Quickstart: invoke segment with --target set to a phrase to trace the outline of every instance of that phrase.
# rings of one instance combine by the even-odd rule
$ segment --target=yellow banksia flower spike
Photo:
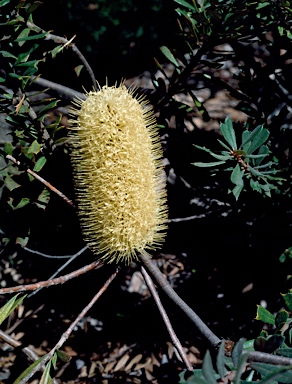
[[[85,241],[93,253],[110,262],[123,262],[127,264],[141,253],[147,253],[146,249],[153,250],[160,246],[164,239],[167,220],[167,213],[165,181],[162,163],[162,151],[153,111],[144,97],[135,97],[135,88],[127,88],[122,84],[118,86],[103,86],[98,92],[92,91],[86,94],[86,100],[75,100],[76,107],[71,112],[75,119],[70,119],[70,128],[71,156],[76,194],[78,216]]]

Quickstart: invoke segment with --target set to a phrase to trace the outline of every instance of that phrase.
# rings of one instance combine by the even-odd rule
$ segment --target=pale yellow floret
[[[97,92],[93,91],[88,93],[85,101],[76,101],[77,109],[72,110],[72,114],[78,118],[70,120],[71,154],[79,217],[83,234],[89,247],[95,254],[99,254],[110,261],[123,261],[127,263],[137,257],[137,253],[145,253],[145,249],[156,249],[164,240],[167,220],[166,194],[163,177],[162,160],[162,152],[153,112],[143,97],[137,98],[133,96],[135,89],[128,90],[124,85],[111,87],[105,86]]]

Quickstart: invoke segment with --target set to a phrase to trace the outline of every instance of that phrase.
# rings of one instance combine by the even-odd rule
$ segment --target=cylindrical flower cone
[[[162,151],[154,115],[152,111],[144,97],[134,97],[135,89],[128,89],[123,85],[110,87],[105,85],[98,92],[92,91],[88,93],[85,101],[79,100],[75,101],[76,108],[71,111],[75,118],[70,120],[71,156],[76,193],[77,209],[85,241],[93,253],[110,262],[123,262],[128,263],[140,253],[147,253],[146,249],[153,250],[160,246],[164,239],[167,220],[167,213],[165,183],[162,162]]]

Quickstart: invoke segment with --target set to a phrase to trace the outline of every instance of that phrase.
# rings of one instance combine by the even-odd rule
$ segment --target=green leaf
[[[193,145],[197,148],[205,151],[209,153],[210,155],[219,160],[225,161],[227,160],[231,160],[232,158],[232,156],[228,154],[229,155],[221,155],[214,153],[209,149],[205,147],[197,146],[199,145]]]
[[[265,383],[271,383],[272,378],[273,379],[277,379],[278,382],[290,384],[292,383],[292,366],[283,366],[281,367],[264,363],[256,362],[258,363],[251,363],[251,367],[257,371],[262,375],[264,379],[261,383],[261,384]]]
[[[272,353],[278,349],[283,343],[285,341],[285,337],[284,336],[275,334],[275,335],[270,336],[265,343],[264,352],[268,353]]]
[[[255,182],[255,180],[251,178],[250,181],[250,185],[252,189],[260,193],[261,193],[262,190],[261,187],[260,183],[256,180]]]
[[[13,384],[19,384],[22,380],[23,379],[33,371],[38,365],[47,355],[44,355],[38,359],[29,366],[25,371],[21,373],[19,377],[15,380]]]
[[[38,115],[39,117],[44,112],[55,107],[59,101],[60,100],[55,100],[53,101],[39,110]]]
[[[11,191],[21,186],[21,185],[15,182],[11,177],[7,175],[4,180],[4,183],[7,188]]]
[[[14,148],[11,142],[5,142],[4,145],[4,152],[9,155],[12,155]]]
[[[57,368],[57,355],[55,352],[54,354],[51,361],[54,369],[56,370]]]
[[[209,384],[217,384],[217,381],[214,374],[215,373],[213,367],[211,358],[210,353],[211,352],[207,351],[203,360],[202,367],[202,369],[204,376]]]
[[[51,361],[50,361],[46,364],[45,369],[39,382],[39,384],[51,384],[51,379],[52,381],[50,374],[51,365]]]
[[[0,309],[0,326],[3,322],[14,310],[23,300],[26,296],[26,295],[23,296],[17,299],[17,296],[20,294],[18,294],[13,297],[1,308]]]
[[[265,145],[263,145],[259,148],[258,155],[264,156],[260,158],[256,161],[256,164],[257,166],[260,165],[264,158],[266,156],[270,153],[269,148]]]
[[[247,154],[251,154],[263,144],[265,143],[269,136],[269,132],[268,130],[264,128],[265,129],[260,130],[256,136],[254,138],[247,150]]]
[[[21,247],[25,247],[27,245],[29,238],[28,236],[24,238],[20,237],[17,237],[15,243],[21,245]]]
[[[1,1],[0,2],[0,6],[2,6],[2,7],[10,3],[10,0],[3,0]]]
[[[27,153],[30,154],[38,154],[40,152],[41,148],[41,144],[36,140],[35,139],[28,149]]]
[[[275,316],[266,309],[263,307],[259,305],[257,305],[257,314],[255,319],[258,320],[263,321],[263,322],[268,324],[275,325]]]
[[[289,316],[288,312],[285,310],[281,310],[276,314],[275,323],[275,324],[277,328],[282,328],[284,324],[285,326],[287,319],[288,321]]]
[[[50,199],[50,191],[46,188],[45,187],[39,196],[38,196],[36,204],[39,208],[44,209],[45,209]]]
[[[14,209],[15,210],[22,208],[28,204],[30,203],[30,199],[25,197],[21,199],[21,200]]]
[[[218,139],[217,140],[224,148],[228,150],[228,153],[230,153],[230,149],[225,143]]]
[[[263,125],[259,125],[261,126],[257,126],[254,130],[250,132],[247,130],[245,130],[242,134],[242,142],[241,147],[243,147],[248,143],[263,129]]]
[[[58,53],[61,52],[63,46],[61,45],[56,46],[53,50],[50,51],[50,52],[52,56],[52,58],[55,58]]]
[[[40,157],[37,161],[34,166],[33,171],[38,172],[42,169],[45,164],[47,160],[45,156],[41,156],[43,157]]]
[[[18,58],[16,56],[12,54],[7,51],[2,51],[4,50],[0,51],[0,54],[4,57],[10,57],[16,59]]]
[[[225,164],[225,161],[219,161],[217,162],[213,162],[207,163],[199,162],[191,163],[195,166],[200,167],[211,167],[223,164]]]
[[[177,3],[188,8],[193,11],[196,11],[196,8],[193,7],[195,6],[193,6],[186,1],[184,0],[173,0]]]
[[[232,149],[235,150],[237,149],[237,145],[236,140],[235,131],[234,131],[232,122],[230,118],[226,118],[224,123],[221,123],[220,126],[220,130],[223,136]]]
[[[22,39],[26,39],[29,36],[30,30],[29,28],[26,28],[22,30],[21,33],[20,33],[15,41],[16,42],[18,42],[18,45],[21,47],[25,42],[26,41]]]
[[[281,294],[289,311],[292,312],[292,293],[288,292],[290,293],[285,294]]]
[[[179,65],[174,56],[171,52],[166,46],[162,46],[160,49],[162,53],[166,56],[167,59],[177,67],[179,67]]]
[[[56,350],[56,353],[59,359],[60,359],[64,362],[66,362],[70,361],[71,357],[72,356],[70,356],[64,352],[59,350]]]
[[[241,192],[243,189],[244,185],[243,184],[241,185],[236,185],[234,189],[233,188],[232,192],[236,200],[237,201]]]
[[[42,38],[46,36],[49,32],[45,32],[46,33],[44,33],[28,36],[29,35],[25,36],[26,35],[21,36],[19,35],[17,39],[14,41],[19,42],[23,42],[29,40],[41,39]],[[29,30],[30,32],[30,29]]]
[[[74,70],[78,78],[80,75],[80,73],[84,66],[85,65],[80,65],[76,67],[75,66]]]
[[[276,352],[276,354],[282,356],[290,358],[292,358],[292,348],[279,348]]]
[[[218,353],[216,358],[216,362],[217,370],[219,374],[220,378],[223,378],[225,374],[226,370],[225,365],[225,343],[223,339],[220,345]]]
[[[243,178],[244,170],[241,170],[239,164],[237,164],[235,168],[233,170],[231,174],[231,178],[230,178],[232,183],[235,184],[239,186],[243,185]]]
[[[240,363],[243,351],[243,347],[245,340],[244,338],[241,338],[235,345],[232,351],[232,358],[235,368],[239,368],[238,367]]]

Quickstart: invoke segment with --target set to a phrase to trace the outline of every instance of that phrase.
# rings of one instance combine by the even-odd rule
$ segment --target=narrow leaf
[[[33,371],[38,365],[46,356],[47,355],[44,355],[38,359],[34,362],[23,372],[20,375],[14,382],[13,384],[20,384],[22,380],[23,379]]]
[[[191,163],[194,165],[198,167],[211,167],[223,164],[226,162],[224,161],[219,161],[217,162],[213,162],[207,163],[199,162]]]
[[[83,69],[84,65],[78,65],[80,66],[76,66],[74,69],[75,73],[76,73],[77,77],[79,77],[82,69]]]
[[[243,147],[249,142],[263,129],[263,125],[261,125],[257,127],[252,131],[250,133],[248,130],[244,131],[242,135],[242,142],[241,147]]]
[[[209,384],[217,384],[217,382],[214,375],[214,371],[211,358],[210,353],[211,352],[207,351],[203,360],[202,369],[204,375],[206,379]]]
[[[16,59],[18,58],[16,56],[12,54],[7,51],[0,51],[0,54],[4,57],[10,57]]]
[[[237,201],[241,192],[243,189],[243,184],[241,185],[236,185],[234,189],[233,188],[232,192],[236,200]]]
[[[223,136],[227,142],[231,147],[231,148],[236,150],[237,148],[236,138],[235,133],[232,122],[230,118],[226,118],[224,123],[221,123],[220,126],[220,130]]]
[[[269,136],[269,132],[268,130],[264,128],[255,136],[249,147],[247,151],[247,154],[251,154],[263,144],[265,143]]]
[[[24,36],[20,36],[14,41],[18,42],[22,42],[24,41],[31,40],[40,39],[46,36],[49,32],[46,32],[44,33],[28,36],[22,35]]]
[[[239,366],[243,351],[243,347],[245,340],[246,339],[241,338],[235,345],[232,352],[232,358],[235,368],[239,368],[237,367]]]
[[[162,53],[166,56],[167,59],[177,67],[179,67],[179,65],[173,54],[171,52],[166,46],[162,46],[160,49]]]
[[[20,294],[18,294],[13,297],[1,308],[0,309],[0,326],[3,322],[14,310],[23,300],[26,296],[26,295],[23,296],[17,299],[17,296]]]
[[[219,160],[226,161],[232,159],[232,156],[228,154],[229,155],[221,155],[214,153],[209,149],[205,147],[197,146],[199,145],[193,145],[197,148],[203,150],[207,152],[213,157]]]
[[[33,171],[38,172],[42,169],[45,164],[47,160],[45,156],[41,156],[43,157],[40,157],[37,161],[34,166]]]
[[[56,353],[59,359],[60,358],[63,362],[67,362],[70,361],[71,357],[72,356],[70,356],[64,352],[59,350],[56,350]]]
[[[41,378],[39,382],[39,384],[51,384],[51,378],[50,373],[51,365],[51,361],[49,361],[46,365],[45,369]]]
[[[225,374],[226,370],[225,365],[225,344],[224,340],[223,340],[220,345],[216,360],[217,371],[218,371],[220,378],[223,378]]]
[[[184,0],[174,0],[175,2],[188,8],[193,11],[196,11],[196,9],[190,4],[186,1]]]
[[[15,182],[11,177],[7,175],[4,180],[4,183],[7,188],[11,191],[21,186],[21,185]]]

